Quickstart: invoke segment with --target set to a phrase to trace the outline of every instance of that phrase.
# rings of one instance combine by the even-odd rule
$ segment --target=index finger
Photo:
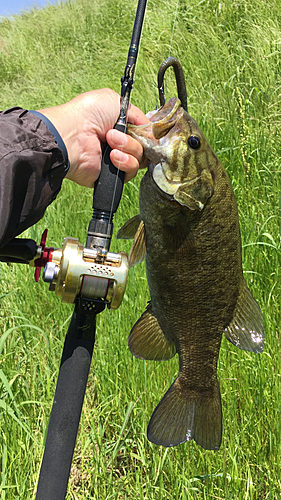
[[[128,122],[134,125],[141,125],[145,124],[150,123],[150,121],[142,111],[137,107],[131,104],[130,104],[128,108],[128,114],[127,112]]]

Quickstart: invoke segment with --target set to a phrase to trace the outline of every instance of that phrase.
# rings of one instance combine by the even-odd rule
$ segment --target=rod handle
[[[95,339],[96,315],[79,314],[74,311],[65,341],[50,420],[48,430],[36,496],[36,500],[65,500],[69,476],[78,429],[91,361]]]
[[[95,183],[93,199],[93,209],[114,214],[117,210],[121,199],[123,189],[125,173],[117,169],[110,160],[110,153],[113,149],[107,144],[102,158],[100,175]],[[124,124],[117,123],[114,128],[122,132],[127,133],[127,126]]]

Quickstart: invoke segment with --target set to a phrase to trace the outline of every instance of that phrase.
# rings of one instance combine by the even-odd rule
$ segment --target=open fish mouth
[[[166,153],[170,153],[173,147],[171,135],[167,135],[177,124],[177,123],[183,115],[184,111],[178,98],[173,97],[163,106],[159,109],[148,113],[147,115],[151,123],[139,126],[129,125],[128,130],[129,134],[142,144],[146,157],[149,161],[149,170],[153,180],[163,193],[173,196],[182,184],[180,180],[169,179],[164,171],[170,168],[163,168],[167,163]]]
[[[128,133],[142,144],[147,157],[152,161],[151,156],[153,152],[152,150],[156,147],[159,140],[168,134],[168,133],[174,126],[181,116],[183,115],[184,111],[181,107],[181,103],[179,99],[175,97],[173,97],[163,106],[160,109],[147,113],[147,117],[150,119],[150,123],[138,126],[129,124],[128,127]],[[157,161],[153,162],[157,164]]]
[[[175,97],[173,97],[163,106],[155,112],[151,112],[147,114],[151,122],[152,126],[152,132],[155,139],[158,140],[167,135],[168,133],[174,126],[183,114],[184,111],[181,107],[181,103],[179,99]]]

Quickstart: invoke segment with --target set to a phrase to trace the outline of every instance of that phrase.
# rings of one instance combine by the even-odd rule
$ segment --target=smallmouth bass
[[[131,266],[141,262],[146,255],[146,270],[151,299],[145,311],[132,329],[129,338],[129,349],[135,357],[150,360],[168,360],[178,353],[179,361],[179,374],[154,411],[148,426],[148,439],[154,443],[168,447],[193,439],[205,449],[219,450],[222,438],[222,414],[220,390],[217,378],[217,364],[223,331],[228,340],[241,349],[261,354],[264,344],[264,324],[261,310],[248,288],[243,276],[241,250],[241,241],[237,205],[228,175],[193,118],[181,108],[179,99],[173,98],[150,116],[150,124],[129,127],[129,133],[142,144],[149,166],[140,184],[140,215],[128,221],[118,233],[119,238],[135,237],[129,258]]]

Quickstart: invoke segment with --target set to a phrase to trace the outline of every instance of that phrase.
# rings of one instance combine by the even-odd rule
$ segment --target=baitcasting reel
[[[54,292],[65,303],[76,303],[78,298],[83,311],[90,314],[96,312],[100,304],[111,309],[117,309],[122,301],[126,286],[129,266],[127,254],[123,252],[113,253],[108,251],[109,243],[100,238],[100,232],[96,238],[90,238],[87,242],[87,248],[80,244],[78,239],[70,237],[65,238],[61,249],[57,248],[46,247],[47,228],[43,233],[39,246],[33,239],[16,238],[0,250],[0,261],[22,263],[35,267],[35,282],[39,280],[41,268],[44,268],[43,280],[49,284],[49,290]]]
[[[41,267],[44,267],[43,280],[49,284],[49,290],[54,291],[57,296],[61,297],[62,302],[67,303],[74,303],[77,296],[87,299],[104,299],[109,309],[117,309],[121,304],[124,294],[126,286],[129,266],[127,254],[123,252],[115,253],[109,252],[102,248],[85,248],[76,238],[66,237],[61,249],[48,248],[45,246],[46,240],[47,230],[45,230],[42,236],[40,246],[37,247],[37,253],[34,259],[28,263],[36,267],[35,276],[35,280],[38,281],[40,275]]]

